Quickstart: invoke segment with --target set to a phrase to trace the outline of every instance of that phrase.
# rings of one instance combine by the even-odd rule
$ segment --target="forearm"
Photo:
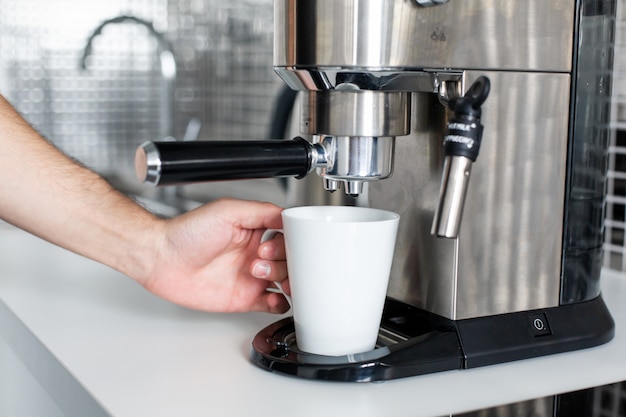
[[[13,224],[58,245],[108,265],[139,280],[146,275],[159,231],[164,226],[160,220],[114,189],[98,175],[74,162],[37,134],[13,109],[4,99],[0,97],[0,173],[0,217]]]

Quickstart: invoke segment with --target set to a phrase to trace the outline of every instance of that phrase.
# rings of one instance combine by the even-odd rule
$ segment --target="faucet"
[[[110,24],[131,23],[138,24],[146,28],[151,36],[155,38],[157,42],[161,76],[164,82],[164,88],[160,102],[160,134],[163,141],[176,141],[174,130],[174,92],[176,76],[176,62],[171,45],[165,38],[163,34],[155,29],[152,23],[132,15],[121,15],[104,21],[96,27],[87,40],[80,61],[80,69],[87,70],[87,57],[91,55],[93,40],[102,33],[104,27]],[[168,190],[160,190],[154,198],[157,202],[162,203],[174,210],[177,215],[187,210],[189,205],[180,195],[179,187],[172,187]],[[183,141],[194,141],[198,138],[201,126],[200,119],[192,118],[189,122],[184,136]],[[135,198],[142,198],[138,194]]]
[[[148,31],[157,41],[161,75],[165,83],[165,88],[161,98],[160,113],[160,132],[163,139],[168,140],[174,140],[174,119],[173,114],[174,92],[174,85],[176,77],[176,62],[171,46],[162,33],[158,32],[154,27],[152,23],[137,17],[129,15],[122,15],[104,21],[91,33],[83,50],[83,54],[80,60],[80,66],[83,70],[87,69],[86,61],[88,56],[92,54],[92,45],[94,38],[101,34],[104,27],[110,24],[118,24],[128,22],[138,24],[145,27]]]

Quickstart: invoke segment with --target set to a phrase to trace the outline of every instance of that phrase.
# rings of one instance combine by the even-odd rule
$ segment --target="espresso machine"
[[[615,325],[600,295],[604,213],[613,57],[615,0],[275,0],[274,69],[287,85],[301,94],[300,131],[309,139],[146,143],[137,150],[136,169],[141,180],[157,185],[247,178],[319,175],[319,187],[351,196],[357,204],[394,211],[402,215],[377,349],[340,358],[312,355],[298,350],[291,317],[270,325],[254,338],[251,354],[254,363],[271,371],[313,379],[352,381],[384,380],[455,369],[465,369],[591,347],[610,341]]]

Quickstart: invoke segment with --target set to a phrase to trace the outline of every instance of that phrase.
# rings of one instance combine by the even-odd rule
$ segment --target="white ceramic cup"
[[[284,235],[291,292],[291,300],[298,348],[302,351],[321,355],[336,356],[359,353],[371,350],[375,347],[384,305],[395,245],[397,230],[400,216],[393,212],[368,208],[340,206],[308,206],[285,209],[282,213]],[[264,239],[278,231],[270,230],[264,234]]]

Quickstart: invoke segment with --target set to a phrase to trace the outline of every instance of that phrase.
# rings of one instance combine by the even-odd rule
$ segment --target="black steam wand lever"
[[[265,140],[243,141],[239,140],[221,141],[173,142],[146,142],[137,149],[135,157],[135,165],[137,176],[141,181],[154,185],[169,185],[221,180],[262,178],[294,176],[300,178],[308,174],[312,169],[325,164],[325,154],[322,148],[299,137],[290,140]]]
[[[455,113],[447,125],[447,132],[443,140],[445,158],[439,199],[432,226],[431,233],[439,237],[452,238],[458,237],[472,165],[476,161],[481,143],[483,128],[480,122],[482,105],[487,98],[490,90],[490,80],[486,77],[481,75],[472,85],[463,97],[451,98],[447,107]]]

